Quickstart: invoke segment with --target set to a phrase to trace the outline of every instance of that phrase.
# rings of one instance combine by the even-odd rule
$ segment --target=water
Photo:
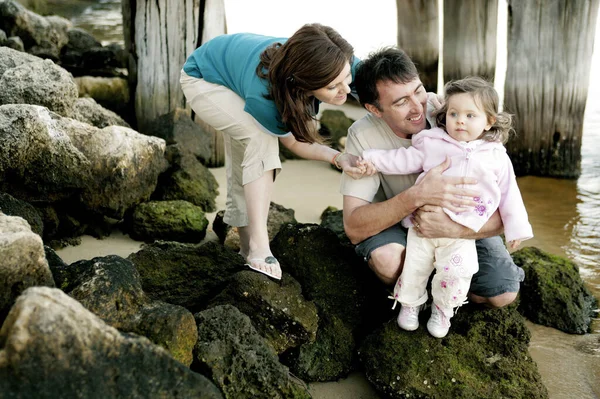
[[[567,180],[533,177],[520,178],[518,182],[534,229],[535,238],[524,243],[528,246],[535,246],[554,254],[566,256],[579,264],[582,278],[596,297],[600,298],[600,202],[600,155],[597,150],[600,146],[600,78],[592,73],[584,126],[582,153],[581,177],[577,180]],[[552,399],[568,399],[572,398],[591,399],[600,397],[600,323],[597,319],[593,326],[593,333],[582,336],[569,335],[550,328],[529,324],[533,336],[530,348],[531,355],[538,364],[543,379]],[[318,21],[333,26],[354,45],[358,55],[363,56],[375,46],[394,43],[395,33],[389,26],[395,18],[395,2],[391,0],[372,0],[373,6],[362,11],[376,10],[379,16],[367,17],[359,13],[357,20],[379,20],[378,31],[370,31],[370,35],[364,35],[365,29],[358,29],[347,22],[343,24],[340,19],[348,20],[348,16],[341,18],[339,13],[351,12],[342,4],[336,7],[333,1],[323,2],[319,0],[314,7],[305,4],[294,13],[278,20],[287,22],[278,27],[271,24],[273,18],[262,23],[254,18],[247,18],[248,13],[257,14],[255,3],[251,5],[245,0],[225,0],[229,32],[249,31],[274,35],[287,36],[304,23]],[[74,25],[92,33],[104,44],[112,42],[123,42],[122,33],[121,8],[119,0],[75,0],[71,2],[52,0],[58,4],[52,6],[51,11],[71,19]],[[596,46],[591,71],[600,71],[600,30],[596,36]],[[309,15],[302,15],[302,9],[314,11]],[[317,9],[322,11],[317,14],[313,12]],[[273,9],[279,9],[278,2]],[[277,0],[260,0],[266,2]],[[383,23],[381,18],[387,18]]]
[[[74,26],[85,30],[90,33],[104,45],[112,43],[124,44],[121,4],[121,0],[48,0],[48,13],[62,16],[70,20]]]

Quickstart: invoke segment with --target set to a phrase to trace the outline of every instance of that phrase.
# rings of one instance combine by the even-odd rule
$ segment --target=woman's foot
[[[282,271],[279,262],[274,256],[270,255],[264,256],[249,255],[246,259],[247,263],[245,264],[249,267],[254,270],[262,273],[277,280],[281,279],[282,275]]]

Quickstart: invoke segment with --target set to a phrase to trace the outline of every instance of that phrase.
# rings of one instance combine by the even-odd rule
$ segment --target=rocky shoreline
[[[519,302],[498,311],[467,304],[458,312],[449,335],[439,341],[421,330],[411,333],[398,329],[384,288],[355,254],[343,231],[340,210],[326,208],[320,224],[297,223],[293,210],[272,203],[268,225],[273,249],[285,272],[280,283],[245,268],[238,253],[236,231],[217,218],[212,226],[220,240],[202,243],[208,224],[205,214],[214,211],[218,184],[206,165],[211,153],[211,138],[181,110],[158,118],[150,136],[134,131],[123,115],[108,109],[86,95],[63,59],[81,33],[70,30],[67,20],[37,16],[11,0],[0,1],[1,27],[7,37],[21,37],[23,49],[0,46],[0,245],[0,392],[10,398],[104,397],[309,398],[306,382],[338,380],[359,369],[384,397],[461,398],[548,398],[536,364],[527,351],[530,337],[524,318],[574,334],[588,333],[597,302],[582,283],[576,264],[531,247],[513,253],[513,258],[527,272]],[[53,251],[87,233],[101,238],[117,228],[148,244],[127,257],[109,255],[67,264]],[[349,120],[333,112],[321,120],[336,144]],[[39,33],[26,33],[39,26]]]

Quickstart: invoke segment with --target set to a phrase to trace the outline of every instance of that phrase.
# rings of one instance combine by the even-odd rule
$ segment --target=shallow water
[[[566,256],[579,264],[582,278],[596,297],[600,298],[600,152],[600,82],[592,73],[584,129],[582,152],[582,174],[578,180],[567,180],[533,177],[523,177],[518,180],[534,231],[535,237],[523,246],[535,246],[551,253]],[[527,323],[532,332],[530,351],[539,368],[552,399],[591,399],[600,397],[600,322],[597,318],[593,326],[593,333],[582,336],[569,335],[553,329]],[[120,0],[72,1],[52,0],[51,12],[70,18],[74,25],[93,33],[104,45],[113,42],[123,42]],[[331,175],[333,180],[318,192],[319,186],[312,181],[301,184],[297,180],[285,190],[279,181],[276,189],[275,198],[284,206],[294,208],[293,201],[298,197],[289,187],[310,187],[318,190],[313,193],[314,209],[295,214],[298,220],[304,222],[317,222],[318,214],[330,204],[341,208],[341,199],[337,193],[336,175]],[[311,384],[313,397],[318,398],[344,397],[349,398],[366,398],[376,397],[360,375],[354,375],[349,379],[339,383],[323,384]],[[82,244],[87,248],[66,248],[58,253],[67,261],[77,260],[80,254],[102,254],[111,249],[107,240],[97,244],[92,238]],[[285,165],[281,178],[289,179],[291,170],[298,160]],[[599,70],[600,64],[596,53],[591,70]],[[222,168],[213,170],[218,179],[224,174]],[[348,109],[354,118],[363,111]],[[326,174],[330,171],[325,168],[320,173]],[[138,250],[133,243],[131,252]],[[305,169],[303,165],[299,170],[300,175]],[[225,185],[221,183],[221,191],[225,190]],[[332,192],[324,195],[323,191]],[[126,252],[127,244],[122,249]]]

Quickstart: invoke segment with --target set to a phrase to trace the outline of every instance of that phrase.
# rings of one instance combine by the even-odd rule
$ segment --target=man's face
[[[420,79],[417,78],[407,83],[395,83],[391,81],[381,81],[377,83],[377,87],[379,95],[380,110],[367,103],[367,110],[384,120],[398,137],[408,138],[426,128],[426,119],[427,93]]]

